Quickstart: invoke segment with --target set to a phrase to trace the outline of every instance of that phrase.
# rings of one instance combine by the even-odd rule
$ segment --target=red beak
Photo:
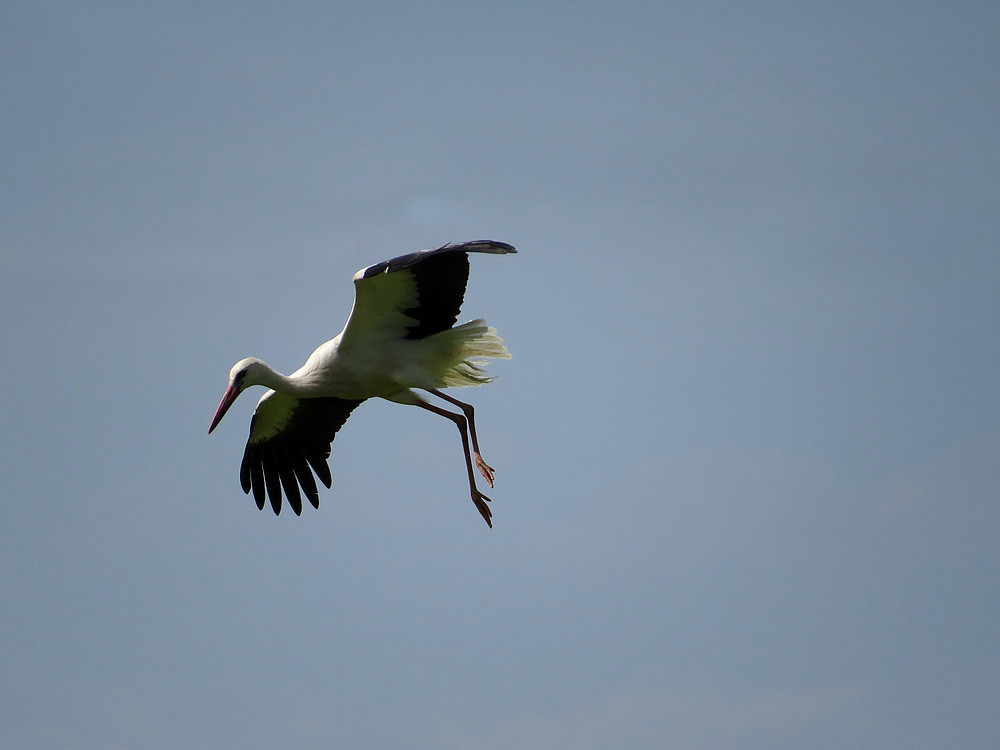
[[[209,434],[212,432],[239,395],[242,391],[234,385],[230,385],[227,389],[218,407],[209,429]]]

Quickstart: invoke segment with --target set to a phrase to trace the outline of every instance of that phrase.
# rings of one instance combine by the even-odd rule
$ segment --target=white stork
[[[333,481],[327,461],[334,437],[352,411],[366,399],[376,397],[420,407],[453,421],[460,431],[472,500],[488,525],[492,528],[489,500],[476,486],[472,460],[492,489],[495,471],[481,458],[472,406],[438,390],[444,387],[481,385],[493,381],[481,369],[489,358],[511,358],[497,331],[480,319],[455,326],[469,277],[469,252],[499,254],[516,253],[515,248],[505,243],[480,240],[412,253],[364,268],[354,275],[355,304],[342,332],[316,349],[301,368],[286,377],[257,358],[239,360],[230,371],[229,384],[209,428],[210,434],[242,391],[256,384],[268,388],[257,404],[239,474],[244,493],[252,492],[259,510],[268,498],[276,515],[282,508],[282,491],[295,514],[302,514],[302,492],[317,510],[320,498],[313,471],[328,489]],[[413,389],[421,389],[461,408],[461,415],[428,402]]]

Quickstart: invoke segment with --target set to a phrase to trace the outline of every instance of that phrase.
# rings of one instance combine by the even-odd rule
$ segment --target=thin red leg
[[[437,389],[428,389],[429,392],[461,408],[468,422],[475,464],[488,483],[490,487],[494,488],[494,469],[483,460],[477,438],[474,415],[474,409],[471,404],[461,401]]]
[[[448,419],[457,425],[461,436],[472,500],[489,527],[492,528],[492,513],[486,503],[491,502],[490,498],[479,492],[475,484],[475,480],[470,453],[468,429],[468,421],[466,417],[460,414],[454,413],[437,406],[421,400],[417,401],[416,405]]]

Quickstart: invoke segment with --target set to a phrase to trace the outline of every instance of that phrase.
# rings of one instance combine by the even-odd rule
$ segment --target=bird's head
[[[261,373],[267,370],[267,365],[258,359],[250,357],[236,363],[231,370],[227,389],[218,407],[209,429],[209,434],[213,431],[228,410],[243,390],[260,382],[258,378]]]

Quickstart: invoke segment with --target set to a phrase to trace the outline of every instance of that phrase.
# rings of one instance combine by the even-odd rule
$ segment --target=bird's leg
[[[450,420],[457,426],[461,435],[465,460],[472,499],[476,507],[490,528],[492,528],[492,512],[486,504],[492,500],[480,492],[476,486],[470,453],[468,430],[468,420],[463,415],[451,412],[422,400],[418,400],[415,404],[421,407]]]
[[[437,389],[428,389],[429,392],[461,408],[468,421],[475,464],[488,483],[490,487],[494,488],[494,469],[485,462],[481,455],[476,432],[473,405],[459,400]]]

